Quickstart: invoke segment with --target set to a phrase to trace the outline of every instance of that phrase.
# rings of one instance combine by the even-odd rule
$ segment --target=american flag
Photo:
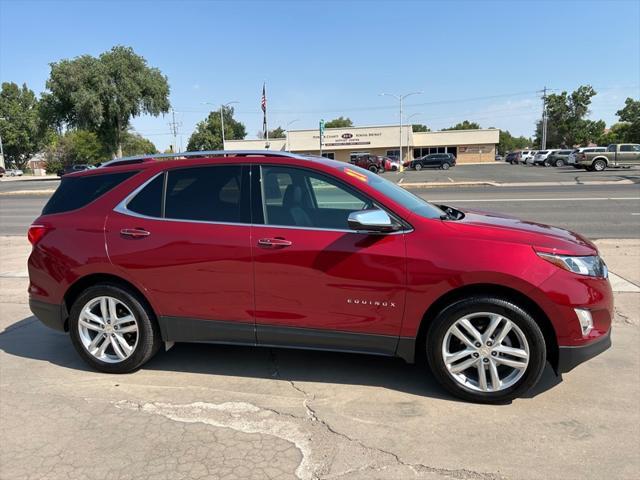
[[[261,107],[263,112],[266,113],[267,100],[266,99],[266,86],[264,83],[263,86],[261,101]]]

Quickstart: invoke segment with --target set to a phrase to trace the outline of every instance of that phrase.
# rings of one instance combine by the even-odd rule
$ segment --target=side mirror
[[[349,226],[352,230],[369,232],[374,233],[389,233],[397,231],[401,229],[401,225],[394,221],[385,211],[378,209],[371,209],[369,210],[363,210],[350,213],[348,219]]]

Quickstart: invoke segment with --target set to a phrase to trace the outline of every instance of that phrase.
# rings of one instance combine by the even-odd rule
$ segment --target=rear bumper
[[[565,373],[570,371],[580,364],[598,355],[611,347],[611,329],[607,333],[596,340],[586,345],[580,346],[559,346],[557,373]]]
[[[68,316],[64,305],[58,305],[40,301],[33,299],[29,299],[29,305],[32,312],[40,321],[48,327],[60,331],[66,331],[66,320]]]

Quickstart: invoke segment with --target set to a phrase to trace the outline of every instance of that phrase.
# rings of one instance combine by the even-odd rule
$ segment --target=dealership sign
[[[348,132],[342,133],[325,133],[323,136],[323,146],[343,146],[366,145],[371,145],[371,140],[377,137],[381,137],[382,133],[378,131],[359,131],[355,133]],[[319,138],[319,136],[314,136],[315,140]]]

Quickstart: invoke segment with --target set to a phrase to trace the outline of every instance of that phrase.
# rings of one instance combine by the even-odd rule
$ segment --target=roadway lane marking
[[[575,197],[573,198],[517,198],[483,199],[438,199],[432,201],[457,203],[474,202],[493,202],[497,203],[502,202],[534,202],[557,201],[627,201],[640,200],[640,197]]]

